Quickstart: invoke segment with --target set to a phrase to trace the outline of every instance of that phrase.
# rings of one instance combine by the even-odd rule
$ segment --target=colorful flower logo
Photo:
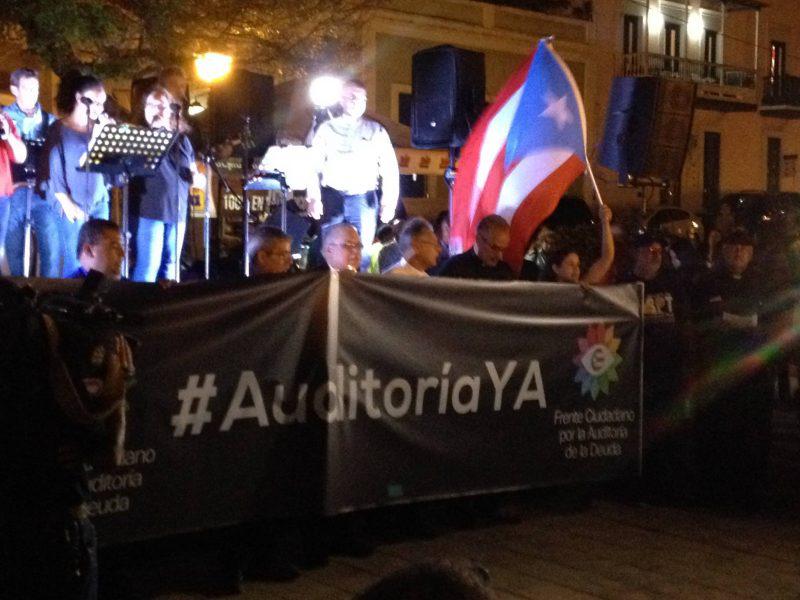
[[[590,394],[595,401],[600,393],[609,394],[610,383],[618,381],[617,367],[622,361],[622,357],[617,353],[622,339],[614,337],[614,327],[601,324],[589,326],[586,337],[577,339],[580,353],[573,358],[573,362],[578,368],[574,381],[581,384],[581,395]]]

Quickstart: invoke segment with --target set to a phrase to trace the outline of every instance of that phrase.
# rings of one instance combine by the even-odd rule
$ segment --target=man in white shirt
[[[342,114],[320,125],[312,141],[311,154],[316,175],[309,184],[307,194],[310,216],[322,219],[323,224],[345,222],[352,224],[357,230],[364,246],[372,245],[378,220],[378,202],[376,190],[379,183],[381,187],[380,218],[382,222],[389,222],[394,216],[399,194],[399,172],[395,153],[386,130],[374,120],[365,117],[367,94],[363,84],[352,79],[343,86],[341,102]]]
[[[441,249],[438,239],[430,223],[421,217],[415,217],[408,221],[401,230],[398,243],[403,256],[402,260],[390,268],[384,273],[394,275],[401,275],[421,277],[427,277],[429,273],[425,272],[435,266]]]

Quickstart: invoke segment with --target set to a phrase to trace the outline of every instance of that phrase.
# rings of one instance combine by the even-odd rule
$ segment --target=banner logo
[[[622,357],[617,353],[622,339],[614,337],[614,327],[601,324],[589,326],[586,337],[577,339],[580,353],[573,358],[573,362],[578,368],[574,381],[581,384],[581,395],[590,393],[593,400],[596,400],[600,393],[610,394],[610,384],[618,381],[617,367],[622,361]]]

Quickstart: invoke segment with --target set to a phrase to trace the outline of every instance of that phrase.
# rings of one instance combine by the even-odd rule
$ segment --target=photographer
[[[5,239],[6,256],[12,276],[22,276],[24,272],[24,256],[25,232],[28,198],[27,180],[35,177],[41,149],[50,127],[56,120],[55,116],[43,110],[39,102],[39,74],[35,69],[20,68],[10,74],[10,90],[15,99],[14,103],[1,110],[13,120],[27,149],[28,156],[23,164],[12,166],[14,190],[10,201],[7,231]],[[55,212],[39,191],[33,191],[30,208],[30,217],[39,253],[39,272],[42,277],[59,277],[59,239]]]
[[[11,163],[21,164],[27,159],[27,150],[19,135],[17,128],[11,118],[0,112],[0,243],[5,249],[5,240],[10,211],[10,198],[14,190]]]
[[[70,297],[52,296],[43,300],[28,290],[23,292],[7,280],[0,280],[0,359],[0,451],[0,479],[4,492],[0,497],[0,598],[82,600],[94,600],[97,596],[97,546],[94,528],[83,505],[90,498],[89,475],[91,468],[119,463],[124,453],[126,390],[133,376],[132,353],[124,337],[116,331],[116,316],[97,303],[83,302]]]

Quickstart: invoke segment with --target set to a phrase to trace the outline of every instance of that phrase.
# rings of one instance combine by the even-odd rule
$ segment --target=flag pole
[[[587,156],[586,165],[586,170],[589,175],[591,181],[600,206],[606,206],[603,200],[595,177],[588,157]]]

